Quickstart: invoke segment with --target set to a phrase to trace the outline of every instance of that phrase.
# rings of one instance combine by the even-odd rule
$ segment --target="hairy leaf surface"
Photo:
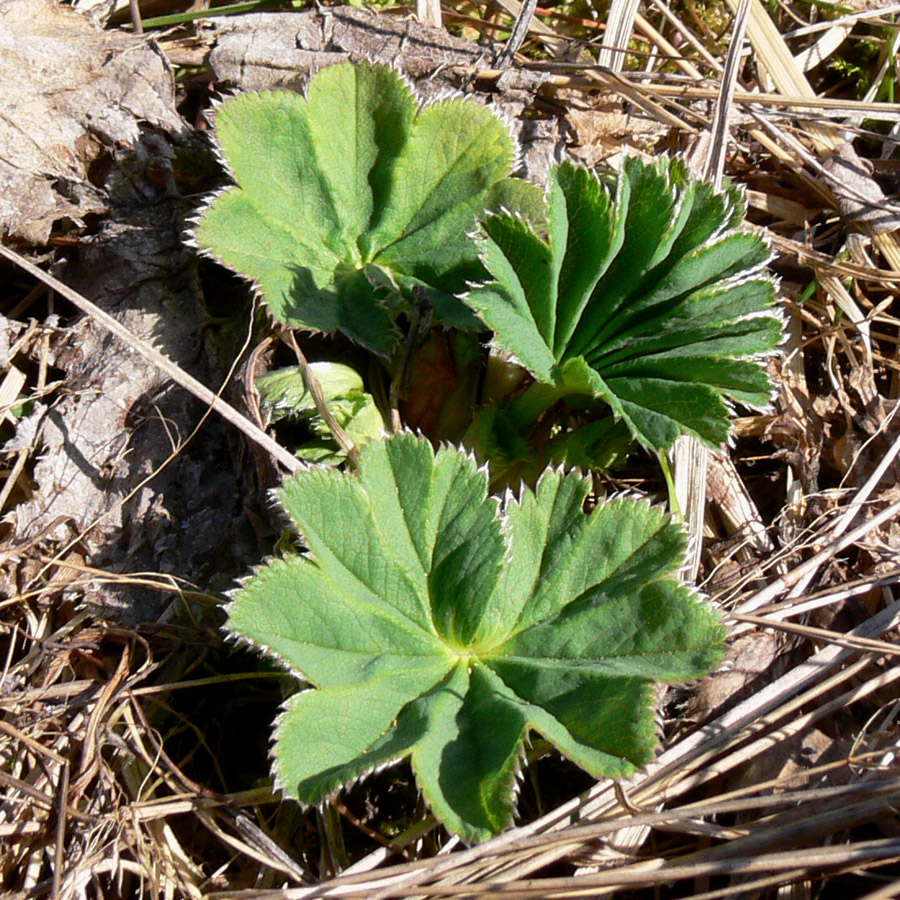
[[[624,497],[598,505],[588,516],[582,511],[590,484],[581,476],[548,469],[535,489],[501,506],[488,495],[486,474],[468,456],[447,447],[435,453],[426,440],[405,434],[372,442],[362,451],[358,473],[350,476],[320,469],[299,472],[286,482],[279,499],[305,538],[310,553],[269,564],[239,591],[229,610],[229,629],[279,658],[312,686],[290,700],[277,728],[274,756],[277,780],[288,795],[313,804],[379,765],[409,756],[424,796],[445,825],[468,840],[483,840],[511,823],[514,779],[529,728],[538,732],[579,765],[595,775],[626,776],[651,759],[656,740],[652,703],[652,682],[688,680],[703,675],[720,660],[724,630],[713,610],[678,583],[675,573],[683,558],[685,538],[662,511]]]
[[[629,157],[613,190],[584,168],[565,163],[555,168],[550,180],[546,239],[521,218],[508,215],[491,216],[486,222],[481,258],[495,280],[471,292],[466,300],[495,333],[495,343],[515,356],[539,380],[568,390],[577,387],[604,399],[642,445],[659,451],[669,448],[682,433],[692,434],[711,445],[722,444],[730,428],[728,400],[759,407],[768,404],[771,386],[760,357],[775,350],[781,339],[781,322],[774,310],[774,286],[762,268],[770,254],[761,237],[739,229],[744,207],[738,192],[730,187],[721,193],[691,177],[680,161],[663,157],[651,164]]]
[[[419,108],[416,98],[399,73],[386,66],[348,63],[325,68],[311,79],[306,97],[286,91],[247,94],[228,99],[217,109],[215,136],[235,183],[211,202],[195,231],[199,247],[256,284],[275,318],[283,324],[328,332],[339,330],[378,354],[388,354],[394,341],[392,320],[382,301],[393,292],[426,287],[445,325],[478,325],[470,311],[453,296],[482,271],[469,234],[485,209],[535,207],[539,193],[532,185],[508,178],[515,152],[507,127],[483,106],[463,99],[448,99]]]

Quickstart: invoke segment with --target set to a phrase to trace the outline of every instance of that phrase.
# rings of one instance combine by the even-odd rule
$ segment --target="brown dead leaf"
[[[738,789],[747,785],[777,780],[782,788],[821,787],[848,783],[851,773],[847,767],[839,767],[830,773],[810,772],[815,768],[846,759],[850,749],[849,742],[832,738],[818,728],[777,742],[769,751],[754,758],[746,768],[740,771],[733,788]]]
[[[417,82],[417,88],[426,96],[446,89],[440,78],[433,78],[446,66],[475,65],[483,55],[483,48],[473,42],[452,36],[444,30],[423,25],[413,20],[379,16],[368,10],[340,6],[332,8],[295,13],[264,13],[210,20],[204,31],[216,43],[210,55],[210,62],[218,80],[249,90],[302,87],[312,72],[323,66],[348,60],[359,61],[365,59],[393,65]]]
[[[725,661],[718,669],[703,680],[690,701],[683,718],[701,724],[713,718],[720,711],[739,702],[761,686],[773,682],[789,668],[791,662],[788,641],[783,633],[761,631],[740,636],[730,644]]]
[[[872,162],[859,156],[850,143],[844,143],[822,164],[826,174],[826,181],[838,198],[841,215],[851,222],[867,222],[875,233],[886,233],[900,228],[900,207],[888,201],[882,189],[873,177],[874,169]]]
[[[121,32],[101,31],[87,18],[50,0],[0,0],[0,82],[3,86],[3,106],[0,115],[0,236],[9,235],[36,244],[46,243],[55,222],[64,217],[76,220],[105,208],[104,196],[91,181],[91,167],[100,157],[137,141],[140,120],[178,130],[183,126],[174,110],[174,80],[168,63],[152,42],[136,39]]]
[[[574,145],[569,148],[573,154],[589,166],[593,166],[620,152],[626,146],[638,146],[651,145],[667,133],[667,127],[635,107],[626,107],[620,98],[606,94],[585,96],[574,92],[560,92],[559,99],[567,104],[567,118],[574,130]]]

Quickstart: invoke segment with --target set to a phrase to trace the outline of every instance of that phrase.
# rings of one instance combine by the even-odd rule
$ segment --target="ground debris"
[[[94,167],[104,157],[138,140],[141,121],[178,131],[182,126],[174,107],[174,79],[166,58],[150,43],[138,41],[121,32],[101,31],[86,17],[49,0],[0,0],[0,82],[4,87],[3,114],[0,118],[0,235],[6,234],[36,244],[45,244],[55,223],[64,217],[77,223],[88,213],[102,213],[107,207],[102,188],[95,183]]]

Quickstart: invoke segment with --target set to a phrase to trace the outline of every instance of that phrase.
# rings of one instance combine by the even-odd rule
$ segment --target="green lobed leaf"
[[[314,804],[376,767],[409,755],[421,790],[439,819],[467,840],[483,840],[511,823],[514,780],[529,729],[535,730],[593,775],[625,776],[651,759],[655,742],[652,682],[699,678],[721,659],[724,630],[713,610],[680,585],[675,574],[684,557],[685,537],[661,511],[634,499],[618,498],[583,513],[589,482],[578,474],[546,470],[536,488],[500,505],[487,494],[487,476],[469,456],[448,447],[435,452],[426,440],[404,433],[366,446],[354,476],[316,468],[299,472],[286,482],[279,497],[309,547],[308,554],[269,563],[241,588],[230,607],[228,627],[235,634],[273,654],[312,686],[291,699],[277,727],[274,754],[277,779],[287,795]]]
[[[274,317],[283,324],[326,332],[340,331],[375,352],[387,356],[394,342],[393,321],[383,302],[394,288],[410,293],[417,285],[434,292],[434,307],[445,324],[477,328],[478,320],[453,296],[464,289],[468,280],[484,275],[470,234],[485,209],[536,210],[536,187],[508,178],[515,153],[507,127],[484,106],[458,98],[419,107],[415,95],[399,73],[384,65],[343,63],[320,70],[310,81],[307,96],[281,91],[241,95],[224,101],[216,114],[215,137],[235,184],[213,199],[202,215],[195,234],[198,247],[255,283]]]
[[[691,434],[713,446],[724,442],[730,430],[729,400],[759,407],[768,403],[772,388],[761,359],[779,346],[782,333],[772,282],[762,268],[770,253],[761,237],[739,229],[744,208],[738,191],[731,187],[719,192],[692,177],[681,162],[666,157],[649,164],[631,156],[617,180],[615,194],[585,168],[563,163],[550,174],[546,238],[520,217],[499,215],[486,219],[480,257],[494,279],[470,292],[465,300],[494,332],[495,344],[510,353],[541,382],[555,386],[562,396],[590,383],[593,394],[605,401],[644,447],[664,452],[681,434]]]

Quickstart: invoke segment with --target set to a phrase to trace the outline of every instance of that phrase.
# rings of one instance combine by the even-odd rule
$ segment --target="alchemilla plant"
[[[676,578],[686,539],[663,510],[635,497],[591,498],[591,472],[623,461],[636,446],[661,455],[684,433],[716,446],[728,438],[731,405],[764,406],[772,390],[763,363],[781,340],[764,241],[740,228],[744,206],[737,190],[714,191],[675,160],[626,159],[622,172],[600,176],[568,162],[553,169],[546,192],[510,175],[515,151],[507,127],[477,102],[455,98],[421,106],[401,76],[385,66],[341,64],[317,73],[304,96],[285,92],[243,95],[224,101],[216,116],[216,138],[234,182],[206,206],[194,236],[200,248],[251,281],[281,327],[341,335],[371,356],[368,371],[334,360],[278,370],[259,379],[259,393],[274,415],[305,421],[312,438],[295,448],[311,465],[287,480],[278,495],[308,550],[270,562],[245,583],[229,607],[228,630],[278,658],[303,683],[277,723],[274,748],[275,779],[286,795],[314,805],[379,766],[409,757],[424,798],[447,828],[470,841],[486,839],[512,823],[515,777],[532,731],[594,776],[626,777],[651,759],[656,745],[652,684],[700,678],[721,660],[725,632],[715,611]],[[464,445],[454,448],[402,430],[404,410],[424,408],[431,389],[467,408],[439,411],[421,421],[455,422]]]

